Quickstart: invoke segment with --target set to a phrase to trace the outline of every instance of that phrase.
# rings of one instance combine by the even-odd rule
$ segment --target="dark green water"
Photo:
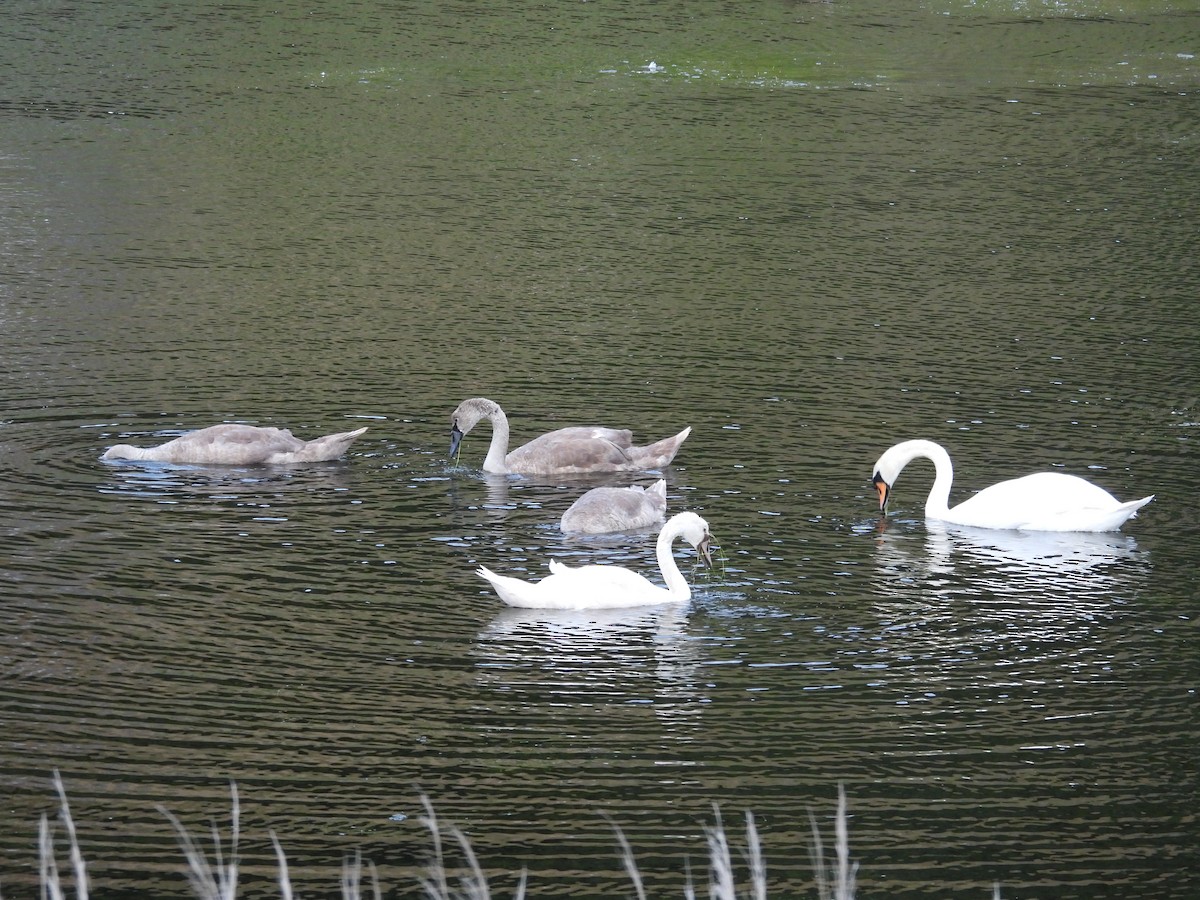
[[[687,856],[698,871],[714,802],[732,824],[756,812],[774,897],[811,896],[809,808],[826,824],[844,782],[861,897],[1010,897],[1192,898],[1199,890],[1195,459],[1200,373],[1198,14],[1191,4],[815,3],[296,4],[8,4],[0,48],[0,889],[33,896],[38,816],[55,808],[49,774],[62,770],[97,897],[187,897],[181,856],[159,803],[199,830],[228,813],[228,780],[237,779],[243,804],[244,896],[278,896],[269,829],[280,835],[299,894],[335,895],[342,854],[361,848],[394,896],[413,896],[430,841],[418,821],[420,790],[470,835],[503,896],[523,865],[534,897],[613,897],[629,893],[605,812],[627,832],[653,895],[679,895]],[[484,479],[485,432],[468,437],[459,468],[447,465],[450,411],[476,394],[503,404],[518,440],[566,424],[614,424],[649,440],[694,427],[668,478],[669,509],[703,513],[723,548],[724,565],[683,609],[587,618],[505,612],[473,569],[540,575],[551,556],[654,569],[649,539],[567,540],[557,517],[588,484]],[[890,443],[920,435],[945,444],[958,465],[955,496],[1037,468],[1083,473],[1122,498],[1158,497],[1121,535],[1041,538],[927,529],[921,513],[931,471],[906,469],[886,524],[876,514],[870,466]],[[275,472],[100,463],[102,450],[229,420],[288,426],[304,436],[370,425],[345,462]]]

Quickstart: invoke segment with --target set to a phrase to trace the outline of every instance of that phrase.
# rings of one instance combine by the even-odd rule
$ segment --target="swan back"
[[[353,442],[366,431],[366,427],[349,432],[328,435],[307,441],[297,438],[287,429],[232,423],[225,423],[191,432],[154,447],[142,448],[121,444],[111,447],[102,455],[102,459],[136,459],[181,464],[212,465],[242,465],[275,464],[328,461],[342,456]]]
[[[565,532],[598,533],[626,531],[649,527],[664,520],[667,500],[665,479],[660,479],[650,487],[633,486],[624,488],[600,487],[590,490],[577,499],[564,513],[561,519],[561,529]]]

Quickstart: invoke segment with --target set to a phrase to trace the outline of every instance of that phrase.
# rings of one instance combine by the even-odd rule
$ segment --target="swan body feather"
[[[538,582],[528,582],[514,577],[499,575],[481,565],[476,573],[489,582],[501,600],[513,607],[551,609],[597,609],[634,607],[686,601],[691,598],[691,590],[671,552],[674,539],[681,537],[696,548],[705,564],[711,564],[710,536],[707,522],[695,513],[683,512],[672,517],[661,530],[656,543],[656,558],[667,587],[656,585],[640,574],[626,568],[612,565],[590,565],[571,567],[553,559],[549,563],[550,574]]]
[[[597,487],[580,496],[564,513],[561,519],[561,528],[563,532],[602,533],[636,530],[660,523],[664,520],[667,501],[665,479],[660,479],[648,488],[637,486],[623,487]]]
[[[892,487],[903,468],[914,459],[925,458],[935,463],[935,479],[925,504],[925,518],[970,527],[1067,532],[1095,532],[1116,531],[1143,506],[1153,499],[1153,495],[1138,500],[1122,502],[1103,489],[1080,477],[1064,473],[1041,472],[991,485],[953,507],[949,508],[949,494],[953,479],[953,466],[949,455],[943,447],[929,440],[910,440],[892,446],[877,461],[873,480],[879,493],[880,511],[885,511]]]
[[[492,422],[492,437],[483,466],[485,472],[501,474],[548,475],[581,474],[658,469],[670,464],[680,446],[690,433],[690,427],[675,435],[644,447],[633,446],[632,431],[597,426],[567,427],[544,434],[513,450],[508,450],[510,431],[507,417],[498,404],[486,398],[473,398],[461,402],[452,415],[451,445],[449,455],[453,458],[463,437],[483,418]]]
[[[103,454],[102,459],[120,459],[147,460],[183,464],[216,465],[267,465],[327,461],[341,457],[353,442],[366,431],[366,427],[352,431],[328,435],[307,441],[297,438],[287,429],[230,423],[212,426],[182,435],[159,446],[144,448],[123,444],[112,446]]]

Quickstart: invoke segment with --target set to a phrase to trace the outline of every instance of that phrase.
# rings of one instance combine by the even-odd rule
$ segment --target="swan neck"
[[[155,460],[155,448],[141,448],[130,445],[115,445],[105,453],[104,458],[109,459],[150,460]]]
[[[483,467],[484,471],[499,474],[509,474],[506,462],[510,433],[509,423],[506,414],[497,406],[485,416],[492,422],[492,435],[488,451]]]
[[[671,595],[685,601],[691,598],[691,589],[681,572],[672,552],[672,546],[677,533],[675,529],[665,528],[660,532],[656,545],[656,557],[667,588]]]
[[[953,479],[953,465],[948,452],[940,445],[930,441],[918,441],[911,458],[922,456],[932,461],[935,468],[935,478],[925,504],[925,514],[927,518],[944,518],[949,512],[949,500]]]

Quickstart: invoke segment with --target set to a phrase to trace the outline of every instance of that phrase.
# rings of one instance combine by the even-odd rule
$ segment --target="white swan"
[[[1041,472],[995,484],[975,494],[951,509],[948,505],[953,472],[950,456],[944,448],[930,440],[904,441],[888,449],[876,462],[873,480],[878,493],[880,510],[885,512],[892,486],[904,467],[915,458],[928,458],[934,463],[936,475],[925,505],[925,517],[953,524],[979,528],[1093,532],[1116,531],[1143,506],[1153,499],[1153,495],[1137,500],[1122,503],[1106,491],[1079,477],[1063,473]]]
[[[123,459],[146,460],[185,464],[214,465],[239,465],[303,463],[333,460],[343,455],[351,444],[366,431],[366,427],[348,432],[328,435],[307,441],[295,437],[288,429],[228,423],[205,428],[182,435],[159,446],[143,448],[122,444],[111,447],[103,454],[102,459]]]
[[[509,452],[509,422],[498,404],[485,398],[472,398],[462,402],[452,414],[450,457],[454,457],[462,439],[482,418],[492,421],[493,434],[482,469],[489,473],[538,475],[561,474],[578,474],[655,469],[669,465],[691,429],[686,428],[678,434],[645,447],[633,447],[631,431],[599,427],[567,427],[545,434]]]
[[[644,528],[664,521],[667,501],[665,479],[660,479],[648,488],[634,485],[626,488],[610,487],[597,487],[580,496],[561,516],[561,529],[565,532],[600,533],[627,531]]]
[[[693,512],[682,512],[672,517],[663,527],[656,542],[656,557],[666,583],[665,588],[656,585],[632,570],[614,565],[589,565],[573,568],[552,559],[549,564],[551,575],[535,583],[496,574],[481,565],[477,574],[491,583],[501,600],[513,607],[555,609],[597,609],[631,607],[686,601],[691,598],[691,591],[671,552],[672,543],[679,536],[697,548],[705,564],[711,565],[711,538],[706,521]]]

